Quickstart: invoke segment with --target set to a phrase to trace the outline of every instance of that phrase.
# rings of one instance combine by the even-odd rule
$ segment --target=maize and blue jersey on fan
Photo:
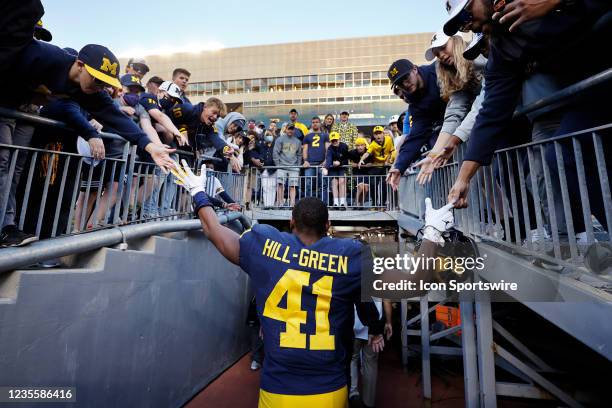
[[[352,341],[355,303],[376,322],[379,318],[374,304],[360,304],[360,293],[362,264],[369,265],[371,261],[371,253],[368,247],[356,240],[325,237],[310,246],[304,245],[294,234],[281,232],[271,226],[258,224],[243,234],[240,239],[240,267],[250,275],[255,292],[258,312],[262,322],[265,356],[260,388],[267,392],[289,395],[303,395],[327,393],[338,390],[347,384],[347,370]]]

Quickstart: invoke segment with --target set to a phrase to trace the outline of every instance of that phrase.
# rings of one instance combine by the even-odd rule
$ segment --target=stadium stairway
[[[7,386],[76,386],[77,406],[100,407],[163,407],[180,406],[189,400],[211,381],[240,358],[248,349],[246,317],[250,294],[247,276],[237,267],[228,263],[198,230],[153,236],[127,242],[128,248],[106,247],[62,259],[66,267],[62,269],[22,269],[0,274],[0,384]],[[76,406],[70,403],[52,406]]]

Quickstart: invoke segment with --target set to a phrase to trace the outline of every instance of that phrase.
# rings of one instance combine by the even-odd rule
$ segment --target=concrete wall
[[[183,239],[152,237],[140,251],[104,249],[83,269],[17,272],[19,285],[17,297],[13,304],[0,304],[0,384],[4,386],[76,386],[77,404],[65,404],[71,407],[176,407],[184,403],[248,350],[248,339],[245,321],[249,298],[248,276],[238,268],[228,263],[198,231]]]

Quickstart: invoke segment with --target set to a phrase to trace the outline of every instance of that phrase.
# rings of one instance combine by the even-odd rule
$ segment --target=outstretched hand
[[[174,168],[170,169],[175,178],[174,182],[188,191],[193,198],[198,192],[203,192],[206,184],[206,166],[203,164],[201,168],[200,175],[195,175],[185,160],[181,159],[182,166],[175,162],[174,163]]]

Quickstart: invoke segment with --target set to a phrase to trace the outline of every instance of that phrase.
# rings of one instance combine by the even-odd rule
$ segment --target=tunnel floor
[[[414,357],[408,370],[401,365],[401,353],[399,347],[390,347],[381,353],[379,364],[378,387],[376,408],[407,408],[418,407],[457,408],[465,406],[464,400],[463,379],[461,372],[461,361],[457,359],[445,362],[439,361],[432,362],[432,402],[423,400],[420,367],[420,357]],[[247,354],[199,393],[184,408],[256,408],[258,402],[260,371],[250,371],[250,354]],[[519,408],[555,406],[540,401],[498,397],[498,407]]]
[[[184,407],[189,408],[250,408],[257,407],[260,370],[255,372],[250,370],[250,354],[247,354],[197,395]],[[401,364],[400,352],[394,348],[389,348],[380,355],[377,400],[377,407],[393,408],[418,407],[424,405],[419,371],[415,370],[406,371]],[[434,399],[431,406],[445,408],[463,407],[463,382],[460,376],[441,379],[434,377],[432,381]]]

